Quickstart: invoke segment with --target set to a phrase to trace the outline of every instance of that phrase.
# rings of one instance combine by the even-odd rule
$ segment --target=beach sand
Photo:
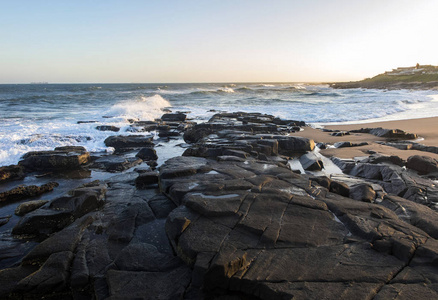
[[[310,128],[306,128],[294,135],[310,138],[317,142],[333,144],[337,142],[341,142],[346,141],[355,143],[368,142],[369,145],[357,147],[341,148],[333,148],[321,150],[321,154],[329,157],[334,156],[342,158],[350,158],[368,156],[368,151],[372,150],[384,155],[395,155],[405,159],[413,155],[418,155],[429,156],[438,159],[438,154],[428,152],[413,150],[402,150],[392,147],[378,144],[377,141],[386,141],[386,139],[369,134],[364,134],[360,133],[336,137],[330,135],[330,132],[323,132],[322,130]],[[372,128],[381,127],[387,129],[400,129],[410,133],[416,133],[420,138],[414,141],[428,146],[438,146],[438,117],[404,120],[382,122],[359,124],[337,125],[329,125],[324,127],[328,129],[345,131],[363,128]]]

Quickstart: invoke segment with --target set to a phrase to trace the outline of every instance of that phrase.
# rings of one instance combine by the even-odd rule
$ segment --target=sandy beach
[[[423,151],[413,150],[401,150],[390,146],[382,145],[376,142],[386,141],[386,139],[369,134],[361,133],[355,133],[350,135],[340,136],[332,136],[330,132],[325,132],[319,129],[310,128],[306,128],[302,131],[295,134],[301,136],[313,139],[317,142],[332,144],[346,141],[354,143],[367,142],[370,144],[365,146],[342,148],[332,148],[321,150],[321,154],[329,157],[334,156],[342,158],[352,158],[356,157],[367,156],[370,150],[386,155],[395,155],[405,159],[413,155],[418,155],[429,156],[438,159],[438,154]],[[360,124],[336,125],[325,126],[324,128],[331,130],[335,130],[346,131],[364,128],[375,128],[379,127],[387,129],[400,129],[406,132],[418,134],[418,138],[415,142],[429,146],[438,146],[438,117],[404,120],[380,122]]]

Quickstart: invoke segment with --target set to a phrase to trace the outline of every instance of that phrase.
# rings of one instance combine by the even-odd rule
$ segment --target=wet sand
[[[310,138],[317,142],[327,143],[332,144],[345,141],[356,143],[364,142],[368,142],[369,145],[357,147],[343,148],[333,148],[321,150],[321,154],[329,157],[334,156],[342,158],[351,158],[369,155],[368,151],[375,151],[381,154],[388,155],[396,155],[406,160],[409,156],[416,155],[430,156],[438,160],[438,154],[428,152],[413,150],[402,150],[392,147],[378,144],[377,141],[387,141],[387,139],[369,134],[358,133],[342,136],[331,136],[329,132],[323,132],[322,130],[310,128],[306,128],[294,135]],[[400,129],[410,133],[415,133],[420,137],[415,142],[429,146],[438,146],[438,117],[404,120],[359,124],[337,125],[329,125],[324,127],[328,129],[346,131],[363,128],[374,128],[381,127],[387,129]]]

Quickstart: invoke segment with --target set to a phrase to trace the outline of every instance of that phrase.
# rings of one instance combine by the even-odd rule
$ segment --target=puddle
[[[235,194],[217,195],[206,195],[202,193],[194,193],[191,195],[196,196],[201,196],[202,198],[209,199],[223,199],[232,198],[240,196],[239,194]]]

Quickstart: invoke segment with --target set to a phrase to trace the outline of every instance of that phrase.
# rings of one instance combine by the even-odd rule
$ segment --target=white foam
[[[231,93],[233,93],[235,92],[232,88],[228,87],[224,87],[217,90],[220,92]]]
[[[115,104],[106,111],[97,112],[91,112],[86,116],[87,120],[97,121],[94,123],[87,123],[77,124],[78,120],[70,118],[61,120],[45,121],[29,119],[12,121],[8,120],[0,120],[0,125],[2,129],[0,132],[0,166],[14,164],[18,163],[22,155],[31,151],[39,151],[52,150],[56,147],[65,146],[84,146],[89,152],[111,152],[113,149],[104,145],[104,140],[112,135],[150,134],[146,132],[125,132],[130,124],[127,119],[152,120],[159,117],[163,114],[162,108],[171,106],[167,100],[158,95],[150,97],[142,97],[138,99],[123,101]],[[121,128],[119,132],[105,131],[100,131],[95,128],[100,125],[112,125]]]
[[[105,114],[106,116],[110,116],[118,118],[124,118],[125,120],[132,119],[137,119],[145,121],[147,120],[151,121],[159,117],[163,114],[162,109],[166,107],[171,107],[170,103],[160,95],[155,95],[150,97],[146,97],[142,96],[140,99],[136,100],[124,101],[116,104],[111,107]]]

